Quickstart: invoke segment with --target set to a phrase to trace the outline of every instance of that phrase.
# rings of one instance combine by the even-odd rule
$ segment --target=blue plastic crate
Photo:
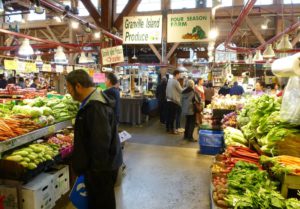
[[[222,153],[224,150],[224,148],[222,147],[218,147],[202,146],[200,144],[200,152],[201,154],[210,155],[214,155]]]
[[[224,135],[223,131],[204,130],[200,130],[199,133],[199,143],[201,146],[216,147],[223,147],[224,145]]]

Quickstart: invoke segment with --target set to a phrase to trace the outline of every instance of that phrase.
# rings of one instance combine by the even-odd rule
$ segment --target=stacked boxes
[[[68,165],[59,165],[55,166],[46,173],[50,175],[51,175],[53,179],[54,198],[54,201],[57,201],[61,196],[65,194],[69,191],[70,187],[69,178],[69,169]]]
[[[213,155],[218,154],[222,152],[224,148],[224,135],[223,131],[202,130],[201,130],[199,132],[199,137],[200,153],[203,154]]]
[[[17,188],[15,187],[0,185],[0,208],[9,209],[18,209],[18,203]]]
[[[53,198],[53,178],[52,176],[48,174],[42,173],[36,177],[31,181],[23,186],[22,191],[22,203],[23,209],[50,209],[54,207],[55,203],[54,199]]]

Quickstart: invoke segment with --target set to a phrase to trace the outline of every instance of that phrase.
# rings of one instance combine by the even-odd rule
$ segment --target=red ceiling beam
[[[48,0],[40,0],[41,4],[46,7],[50,9],[55,10],[55,11],[63,13],[66,12],[64,7],[61,5]],[[99,28],[95,25],[74,14],[69,12],[67,12],[66,15],[67,16],[76,20],[84,25],[89,24],[89,27],[96,30]],[[118,44],[122,44],[123,42],[122,38],[119,37],[103,29],[100,29],[103,34],[110,38],[114,39],[117,45]]]
[[[242,23],[245,17],[249,14],[253,7],[256,2],[256,0],[248,0],[248,1],[241,11],[232,28],[230,32],[227,37],[226,41],[225,42],[225,47],[234,50],[246,52],[249,52],[250,50],[246,48],[236,47],[232,47],[228,44],[231,42],[234,35],[234,34]]]

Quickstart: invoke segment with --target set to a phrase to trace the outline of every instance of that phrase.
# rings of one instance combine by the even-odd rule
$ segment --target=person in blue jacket
[[[114,100],[115,101],[115,105],[114,109],[116,117],[117,123],[119,123],[120,109],[120,94],[119,90],[116,86],[118,82],[118,79],[115,74],[111,73],[108,73],[106,79],[105,83],[107,88],[104,92],[109,98]]]
[[[233,95],[242,95],[244,92],[244,90],[242,86],[238,85],[238,82],[236,81],[235,80],[234,85],[235,86],[231,87],[230,92],[231,97]]]

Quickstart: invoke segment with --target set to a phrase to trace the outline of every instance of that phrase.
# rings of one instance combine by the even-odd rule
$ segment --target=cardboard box
[[[42,173],[35,178],[27,184],[23,185],[22,192],[22,201],[23,209],[50,209],[54,207],[55,203],[53,195],[53,178],[50,174]]]
[[[17,188],[15,187],[3,185],[0,185],[0,208],[11,209],[18,209],[18,201]]]
[[[69,169],[68,165],[58,165],[53,167],[46,173],[51,175],[53,179],[54,197],[54,201],[57,201],[61,196],[65,194],[70,190],[69,175]]]

